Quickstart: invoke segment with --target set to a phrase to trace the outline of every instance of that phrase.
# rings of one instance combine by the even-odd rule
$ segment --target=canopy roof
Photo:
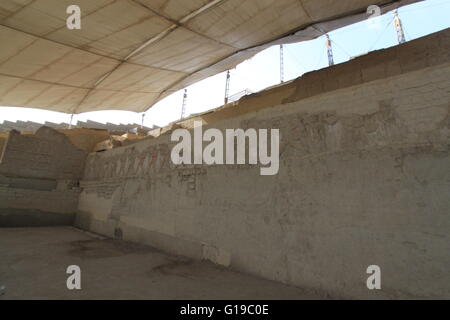
[[[384,12],[419,0],[390,1],[386,0],[37,0],[0,0],[0,105],[32,107],[70,113],[78,113],[97,110],[116,110],[145,111],[158,101],[174,92],[200,80],[233,67],[273,44],[295,42],[312,39],[332,30],[365,18],[368,5],[379,4]],[[69,30],[66,26],[66,8],[73,3],[81,7],[81,30]]]

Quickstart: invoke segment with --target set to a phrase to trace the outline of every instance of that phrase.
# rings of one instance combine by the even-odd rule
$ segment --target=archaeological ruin
[[[371,299],[450,298],[450,28],[396,46],[371,52],[240,98],[213,110],[181,119],[162,127],[103,125],[42,125],[6,123],[0,136],[0,285],[6,283],[5,298],[55,298],[270,299],[334,298]],[[376,3],[386,12],[417,1],[278,1],[276,9],[281,18],[256,30],[255,26],[271,14],[263,8],[245,21],[219,20],[219,15],[232,15],[239,8],[250,15],[252,6],[249,2],[229,1],[187,1],[185,6],[156,7],[156,1],[93,1],[85,8],[87,16],[78,35],[65,28],[65,21],[37,20],[40,4],[50,16],[66,3],[4,1],[11,6],[0,12],[0,38],[3,44],[0,53],[0,105],[26,106],[75,114],[95,110],[122,110],[143,111],[170,94],[208,76],[228,69],[271,45],[315,38],[318,25],[327,32],[360,20],[368,5]],[[260,175],[261,164],[175,164],[171,158],[174,131],[181,129],[194,130],[194,122],[200,121],[205,129],[216,128],[225,135],[226,129],[279,129],[279,169],[274,175]],[[79,294],[53,284],[41,292],[37,288],[46,284],[38,269],[61,270],[75,263],[88,280]],[[382,290],[368,290],[366,269],[373,264],[382,268]],[[95,24],[96,11],[116,20],[122,10],[129,10],[123,21],[108,22],[115,28]],[[116,278],[118,291],[99,285]],[[238,26],[227,28],[227,21],[234,21]],[[64,271],[53,279],[66,279]],[[219,294],[210,287],[223,287]]]

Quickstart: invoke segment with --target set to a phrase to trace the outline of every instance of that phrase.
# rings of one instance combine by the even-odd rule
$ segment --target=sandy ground
[[[45,227],[41,228],[0,228],[0,287],[6,287],[0,299],[304,299],[325,298],[317,293],[244,274],[219,267],[204,261],[193,261],[185,258],[169,255],[147,246],[134,244],[118,240],[108,239],[86,233],[71,227]],[[69,265],[78,265],[81,269],[81,290],[68,290],[66,284],[69,275],[65,272]]]

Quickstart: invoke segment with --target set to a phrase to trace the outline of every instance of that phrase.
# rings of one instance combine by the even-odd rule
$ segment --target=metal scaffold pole
[[[224,99],[226,105],[228,102],[230,80],[231,74],[230,76],[230,72],[228,69],[226,77],[225,96],[225,98]]]
[[[143,129],[144,125],[144,119],[146,114],[144,113],[142,114],[141,125],[141,129]]]
[[[284,51],[283,44],[281,44],[280,47],[280,82],[283,83],[284,81]]]
[[[331,40],[328,34],[326,34],[326,42],[328,58],[329,66],[333,66],[334,65],[334,61],[332,45]]]
[[[184,89],[183,99],[182,106],[181,114],[181,118],[184,118],[186,110],[187,96],[187,89]]]
[[[69,129],[73,128],[72,127],[73,118],[74,114],[72,112],[70,119],[69,125]]]
[[[398,15],[398,11],[395,11],[394,14],[394,22],[396,29],[398,40],[399,44],[402,44],[406,42],[405,34],[404,32],[402,23]]]

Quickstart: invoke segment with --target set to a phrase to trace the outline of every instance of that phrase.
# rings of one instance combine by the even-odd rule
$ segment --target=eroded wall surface
[[[0,227],[46,226],[55,225],[72,225],[77,209],[79,192],[78,181],[82,173],[87,153],[72,144],[67,136],[49,127],[42,127],[34,134],[21,134],[16,131],[12,131],[8,134],[0,161]]]
[[[3,151],[3,149],[7,136],[7,134],[2,132],[0,132],[0,159]]]
[[[87,152],[93,152],[96,144],[107,139],[111,136],[107,130],[98,129],[76,128],[71,129],[61,129],[57,132],[63,133],[76,148],[83,150]]]
[[[450,137],[450,32],[447,30],[395,48],[373,53],[338,66],[312,73],[294,82],[242,100],[239,104],[205,116],[204,120],[215,128],[280,128],[280,170],[276,176],[261,176],[258,165],[175,166],[170,159],[170,132],[129,146],[89,155],[86,163],[76,225],[95,232],[148,244],[175,253],[211,261],[270,279],[328,292],[331,296],[364,298],[387,297],[450,297],[450,157],[449,153]],[[366,286],[368,265],[379,265],[382,272],[382,291],[369,291]]]
[[[23,135],[16,131],[11,131],[7,139],[0,165],[0,174],[11,176],[39,178],[54,179],[70,179],[74,180],[79,179],[82,173],[86,156],[86,152],[75,147],[65,135],[53,129],[44,126],[37,130],[35,135],[31,134]]]

